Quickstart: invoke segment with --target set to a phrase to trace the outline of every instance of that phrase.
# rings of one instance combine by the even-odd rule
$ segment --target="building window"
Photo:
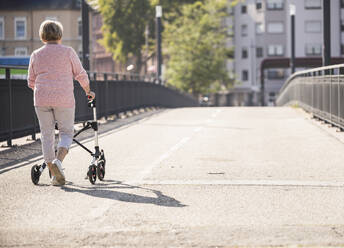
[[[341,8],[344,8],[344,0],[341,0],[340,3]]]
[[[305,24],[305,32],[310,33],[320,33],[322,32],[321,25],[321,21],[306,21]]]
[[[267,9],[270,10],[283,10],[284,6],[283,0],[267,0]]]
[[[4,18],[2,17],[0,17],[0,40],[3,40],[4,38],[5,29],[4,31],[5,26],[4,23]]]
[[[246,24],[245,24],[241,26],[241,36],[247,36],[248,32],[248,28]]]
[[[78,19],[78,36],[81,37],[82,37],[82,20],[80,16]]]
[[[322,54],[322,45],[320,44],[306,44],[305,48],[305,52],[307,56],[311,56],[318,55],[318,56]]]
[[[321,0],[305,0],[305,9],[321,9]]]
[[[26,18],[24,17],[16,17],[15,20],[15,38],[18,39],[26,39]]]
[[[28,52],[27,54],[27,48],[25,47],[16,47],[15,50],[15,56],[27,56]]]
[[[272,34],[283,33],[284,31],[284,26],[282,22],[270,22],[272,23],[268,23],[267,29],[268,33],[274,33]]]
[[[263,57],[263,48],[261,47],[256,47],[256,57],[258,58]]]
[[[274,92],[269,92],[268,102],[268,106],[274,106],[275,104],[276,97],[276,93]]]
[[[244,59],[248,58],[248,52],[247,48],[242,48],[242,58]]]
[[[242,14],[246,14],[247,12],[247,6],[246,5],[242,5],[241,8],[241,12]]]
[[[264,32],[264,27],[263,23],[256,23],[256,34],[263,34]]]
[[[341,31],[344,32],[344,20],[341,20]]]
[[[243,70],[242,73],[242,81],[248,81],[248,71],[247,70]]]
[[[76,0],[76,6],[77,8],[81,8],[81,0]]]
[[[285,77],[285,73],[284,69],[268,69],[267,72],[267,78],[270,79],[284,79]]]
[[[262,0],[257,0],[256,3],[256,9],[258,10],[262,9]]]
[[[344,44],[341,44],[341,55],[344,55]]]
[[[283,56],[284,54],[284,52],[283,45],[269,45],[268,48],[268,56]]]

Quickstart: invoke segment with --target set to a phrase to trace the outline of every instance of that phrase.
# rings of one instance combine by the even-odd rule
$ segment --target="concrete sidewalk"
[[[40,136],[40,132],[36,136],[36,140],[32,140],[30,135],[28,136],[16,139],[13,140],[13,147],[8,147],[6,141],[0,143],[0,174],[8,169],[12,166],[18,167],[18,164],[26,164],[34,162],[43,163]],[[159,109],[153,108],[146,111],[142,111],[128,112],[129,114],[125,116],[124,115],[118,116],[109,116],[108,120],[102,119],[98,121],[99,125],[99,134],[101,134],[114,130],[121,128],[126,127],[136,122],[143,120],[152,116],[160,113],[164,111],[164,109]],[[83,141],[87,139],[92,139],[94,136],[94,131],[91,129],[80,134],[76,140]],[[82,123],[78,123],[73,126],[76,133],[79,129],[82,129],[83,125]],[[58,140],[58,131],[56,131],[55,142],[57,146]],[[77,144],[73,144],[74,147]]]
[[[344,247],[344,152],[343,133],[337,133],[335,129],[317,122],[300,109],[286,108],[183,108],[164,111],[120,129],[110,129],[100,135],[100,145],[105,151],[107,161],[105,180],[92,185],[84,179],[91,157],[78,146],[74,145],[64,163],[67,184],[63,187],[50,186],[48,174],[42,174],[39,186],[33,186],[30,177],[30,170],[35,160],[24,165],[12,164],[9,171],[0,170],[0,247],[204,247]],[[92,139],[84,139],[83,144],[93,147]]]

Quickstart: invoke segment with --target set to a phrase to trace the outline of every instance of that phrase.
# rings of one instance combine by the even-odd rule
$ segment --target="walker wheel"
[[[105,155],[103,150],[101,150],[100,160],[104,161],[104,168],[106,163]]]
[[[97,176],[97,167],[94,165],[90,165],[89,168],[87,175],[88,175],[88,178],[91,183],[91,184],[95,184],[95,183]]]
[[[34,165],[31,169],[31,179],[33,183],[33,184],[37,185],[39,181],[41,173],[40,170],[40,166],[36,165]]]
[[[99,160],[97,168],[97,174],[100,181],[102,181],[104,179],[105,175],[105,163],[106,165],[105,155],[103,150],[101,150],[100,160]]]
[[[102,160],[98,162],[97,169],[97,174],[100,181],[104,181],[103,180],[105,176],[105,162],[106,161]]]

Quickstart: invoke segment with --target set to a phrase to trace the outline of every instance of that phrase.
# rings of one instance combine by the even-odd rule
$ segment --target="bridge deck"
[[[344,144],[299,109],[287,108],[183,108],[163,111],[153,116],[120,128],[111,130],[100,135],[100,145],[105,150],[107,161],[106,180],[93,186],[84,178],[91,158],[81,148],[74,145],[64,163],[67,185],[61,188],[50,186],[47,171],[42,175],[39,186],[34,186],[30,179],[30,169],[33,164],[41,161],[41,157],[31,156],[28,163],[19,162],[4,166],[0,165],[0,246],[24,246],[81,247],[85,246],[102,247],[118,246],[123,247],[198,247],[233,246],[314,245],[321,247],[344,245],[344,199]],[[82,143],[93,146],[92,140],[86,139]]]

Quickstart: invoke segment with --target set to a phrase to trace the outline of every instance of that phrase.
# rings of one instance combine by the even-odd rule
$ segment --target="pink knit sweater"
[[[78,81],[83,88],[90,84],[87,73],[83,68],[77,55],[73,48],[57,44],[47,44],[33,52],[30,58],[28,77],[28,86],[34,90],[34,106],[41,106],[64,107],[75,107],[73,77]]]

